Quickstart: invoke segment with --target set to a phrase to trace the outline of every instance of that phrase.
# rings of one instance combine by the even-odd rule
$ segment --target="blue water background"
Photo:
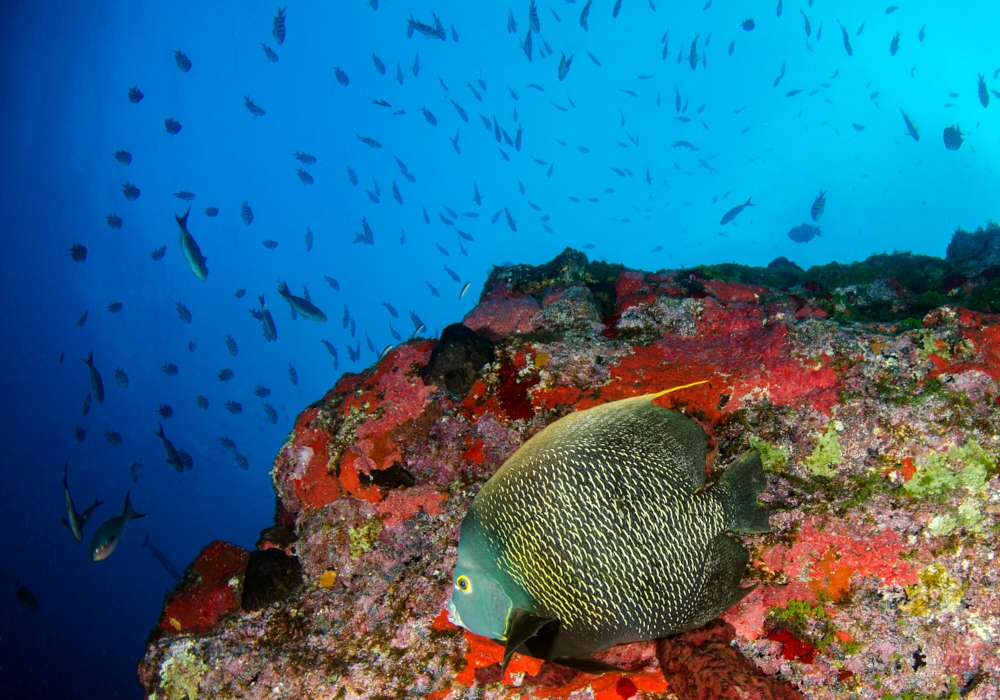
[[[274,2],[38,2],[10,2],[4,14],[1,129],[3,252],[0,256],[4,473],[0,696],[138,698],[134,667],[173,580],[140,544],[145,532],[181,570],[209,540],[224,539],[250,548],[274,514],[268,470],[297,413],[329,389],[343,370],[359,371],[375,359],[363,337],[367,331],[378,350],[391,342],[389,322],[406,338],[413,330],[407,311],[416,310],[431,335],[471,309],[491,265],[505,261],[540,263],[569,245],[643,270],[728,260],[761,265],[782,254],[804,266],[899,249],[941,256],[955,226],[973,228],[997,216],[998,97],[984,110],[977,96],[977,73],[997,86],[996,12],[983,3],[904,2],[890,15],[880,3],[786,2],[780,20],[773,2],[703,4],[625,0],[616,20],[609,0],[594,0],[586,33],[578,23],[582,2],[539,1],[541,34],[555,53],[528,61],[520,45],[527,31],[527,1],[514,3],[518,34],[507,33],[508,3],[383,0],[377,12],[363,0],[289,3],[285,44],[271,38]],[[87,547],[99,523],[119,513],[127,490],[144,519],[132,522],[121,545],[105,562],[90,562]],[[208,259],[208,281],[198,281],[182,262],[174,216],[187,208],[172,192],[194,191],[189,227]],[[64,458],[78,509],[104,498],[80,545],[60,523]],[[275,288],[278,278],[309,290],[329,322],[293,321]],[[817,192],[828,191],[821,236],[804,245],[788,240],[788,228],[805,222]],[[522,123],[524,147],[505,161],[478,114],[495,119],[512,137]],[[263,291],[278,325],[279,341],[267,344],[248,310]],[[179,474],[165,462],[156,423],[195,460],[193,471]],[[447,42],[405,34],[408,12],[426,23],[436,11],[449,31]],[[80,414],[90,383],[83,359],[92,349],[108,398]],[[475,237],[460,254],[458,237],[438,216],[445,204],[459,213],[458,226]],[[311,187],[298,180],[292,151],[316,155]],[[967,142],[955,153],[943,148],[942,129],[959,123]],[[269,386],[279,424],[268,423],[253,387]],[[41,605],[33,614],[16,603],[16,580],[31,588]],[[244,473],[217,440],[230,436],[251,462]],[[363,215],[375,231],[375,246],[351,244]],[[752,195],[755,205],[723,228],[721,215]],[[505,206],[517,221],[517,232],[489,218]],[[556,79],[560,52],[575,57],[565,82]],[[675,120],[675,84],[685,102],[690,123]],[[443,265],[473,284],[464,300]],[[74,263],[67,251],[77,241],[89,247],[86,262]],[[173,61],[175,48],[190,56],[194,69],[183,74]],[[345,304],[358,323],[354,340],[341,325]],[[181,322],[173,305],[180,300],[195,314],[191,326]],[[908,136],[899,108],[921,129],[919,143]],[[392,155],[402,158],[417,180],[412,185],[400,174]],[[122,231],[112,231],[103,219],[111,211],[125,219]],[[121,366],[131,379],[125,391],[116,385],[112,369]],[[340,370],[335,370],[321,338],[339,348]],[[142,189],[135,203],[122,198],[126,180]],[[846,56],[838,18],[848,29],[855,56]],[[360,340],[362,360],[349,363],[345,347]],[[242,104],[246,94],[267,112],[256,118]],[[240,221],[241,199],[253,206],[253,225]],[[115,448],[103,438],[106,430],[119,431],[125,444]],[[134,155],[127,168],[111,158],[117,148]],[[708,66],[688,64],[691,40]],[[222,409],[227,398],[243,402],[238,417]],[[125,96],[134,84],[147,96],[137,105]],[[138,458],[145,465],[136,484],[127,469]],[[226,332],[240,343],[237,358],[225,349]],[[184,127],[175,137],[163,129],[168,116]],[[373,177],[381,187],[381,204],[368,199]],[[260,41],[278,51],[280,62],[268,62]],[[384,77],[373,69],[373,50],[388,67]],[[161,402],[175,409],[168,421],[154,413]],[[384,148],[370,149],[355,134],[377,138]],[[302,240],[308,225],[316,236],[311,253]],[[334,65],[348,73],[350,86],[338,85]],[[236,376],[228,385],[215,378],[227,366]],[[154,263],[149,252],[166,243],[166,257]],[[471,121],[462,123],[449,98],[463,106]],[[181,367],[176,378],[162,373],[164,361]],[[661,61],[661,37],[669,27],[669,51]],[[198,393],[212,402],[204,413],[194,405]],[[891,57],[888,44],[901,31],[899,53]],[[299,385],[289,383],[287,364],[298,368]],[[436,128],[422,118],[421,106],[437,116]],[[357,188],[347,180],[348,164],[361,178]],[[810,52],[800,9],[811,21]],[[73,439],[77,424],[88,431],[85,443]],[[114,300],[125,306],[116,316],[104,309]],[[322,275],[336,277],[342,291],[331,290]],[[748,16],[757,22],[752,33],[739,28]],[[460,154],[448,142],[459,129]],[[405,203],[391,197],[394,178]],[[671,146],[689,140],[698,152]],[[393,320],[381,301],[400,310]]]

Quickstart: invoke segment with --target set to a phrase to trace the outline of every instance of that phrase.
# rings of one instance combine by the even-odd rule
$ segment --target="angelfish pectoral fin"
[[[598,660],[589,655],[585,656],[567,657],[552,660],[555,663],[577,671],[594,675],[599,675],[605,673],[633,674],[637,672],[624,669]]]
[[[501,669],[501,678],[503,678],[510,661],[516,649],[533,637],[546,625],[556,620],[549,618],[542,618],[528,611],[519,609],[512,611],[508,619],[506,634],[506,642]]]

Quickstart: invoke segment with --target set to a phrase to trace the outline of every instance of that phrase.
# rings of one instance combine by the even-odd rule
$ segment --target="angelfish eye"
[[[471,583],[469,579],[464,575],[460,575],[456,580],[456,585],[461,591],[466,592],[471,589]]]

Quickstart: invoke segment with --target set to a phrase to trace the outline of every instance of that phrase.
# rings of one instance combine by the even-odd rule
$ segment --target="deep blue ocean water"
[[[181,571],[213,538],[251,547],[274,513],[268,469],[297,413],[331,387],[341,372],[366,368],[386,344],[413,333],[412,309],[432,335],[471,309],[492,264],[547,261],[566,246],[644,270],[725,261],[762,265],[781,255],[805,266],[899,249],[941,256],[955,227],[975,228],[998,216],[996,160],[1000,138],[995,12],[983,3],[799,1],[759,2],[624,0],[615,19],[612,0],[593,0],[585,32],[580,1],[540,0],[530,63],[524,51],[529,3],[380,0],[288,3],[285,43],[273,37],[274,2],[32,2],[7,2],[1,27],[5,66],[0,74],[0,199],[4,216],[2,265],[3,538],[0,650],[0,698],[139,698],[134,666],[173,579],[141,544],[146,534]],[[149,515],[132,523],[109,559],[92,563],[87,550],[99,523],[120,513],[128,490],[136,509]],[[183,262],[174,218],[189,206],[173,192],[194,192],[188,227],[208,259],[208,279],[200,281]],[[64,459],[77,508],[104,499],[78,544],[60,523]],[[280,278],[298,295],[306,284],[328,322],[293,319],[275,287]],[[819,191],[827,191],[820,236],[804,244],[788,239],[789,228],[813,221],[809,210]],[[277,324],[278,341],[268,344],[248,311],[263,292]],[[156,425],[193,458],[193,469],[180,474],[166,462]],[[107,397],[80,415],[91,382],[83,358],[93,351]],[[423,24],[441,20],[446,40],[406,34],[409,14]],[[278,424],[268,422],[255,385],[270,387]],[[250,463],[243,472],[217,439],[232,438]],[[946,150],[942,130],[955,123],[965,136],[959,150]],[[28,612],[16,598],[18,580],[38,597],[39,609]],[[374,245],[352,243],[363,216],[374,232]],[[512,139],[523,128],[521,151],[494,137],[493,119]],[[724,213],[752,197],[753,205],[722,226]],[[88,247],[86,261],[74,263],[68,250],[76,242]],[[126,181],[142,190],[135,202],[122,197]],[[190,72],[177,68],[175,49],[191,58]],[[254,209],[251,226],[240,220],[243,199]],[[174,309],[179,300],[194,314],[186,325]],[[356,323],[355,338],[342,325],[346,307]],[[983,75],[991,104],[981,105],[978,75]],[[296,150],[318,158],[306,167],[291,156]],[[563,81],[557,76],[562,55],[573,60]],[[921,138],[911,138],[900,110],[909,115]],[[111,156],[121,148],[134,158],[126,167]],[[243,403],[240,416],[222,408],[227,399]],[[117,366],[130,377],[126,390],[114,381]],[[123,218],[119,232],[104,221],[109,212]],[[163,127],[168,116],[183,126],[175,136]],[[126,95],[134,85],[146,96],[133,105]],[[360,343],[360,360],[351,363],[346,347]],[[227,332],[239,343],[235,358],[226,349]],[[315,178],[309,186],[296,175],[297,165]],[[236,374],[228,384],[216,378],[223,367]],[[404,162],[416,181],[404,178],[394,156]],[[160,403],[173,407],[169,420],[156,414]],[[120,433],[123,445],[109,444],[105,431]],[[322,342],[338,348],[339,370]],[[355,135],[377,139],[383,148],[370,148]],[[180,367],[176,377],[161,371],[167,361]],[[311,252],[303,240],[308,226],[315,234]],[[136,481],[128,468],[138,459],[143,465]],[[253,116],[244,95],[266,111]],[[847,56],[840,22],[853,48]],[[380,187],[378,205],[365,193]],[[280,57],[270,62],[261,41]],[[160,262],[149,253],[166,244]],[[376,72],[373,51],[387,68]]]

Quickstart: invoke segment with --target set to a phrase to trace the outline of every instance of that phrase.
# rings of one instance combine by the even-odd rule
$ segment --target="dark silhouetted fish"
[[[201,394],[196,397],[196,404],[200,410],[207,410],[209,405],[209,400]]]
[[[248,204],[247,200],[242,200],[241,211],[241,217],[245,225],[249,226],[253,221],[254,217],[251,206]]]
[[[231,400],[227,400],[224,404],[224,406],[231,414],[236,415],[240,414],[242,411],[242,404],[238,402]]]
[[[99,403],[104,403],[104,387],[103,380],[93,361],[93,352],[91,351],[88,357],[82,361],[88,366],[89,370],[93,394]]]
[[[151,252],[151,258],[155,261],[159,261],[163,259],[167,246],[165,245],[156,249]]]
[[[132,157],[130,153],[124,150],[116,150],[113,155],[118,162],[123,165],[128,165],[132,162]]]
[[[439,292],[429,281],[425,281],[428,287],[432,294],[436,297],[440,297],[440,293]]]
[[[285,11],[286,8],[279,8],[273,21],[272,34],[277,44],[282,45],[286,36]]]
[[[88,392],[85,398],[85,400],[82,406],[81,413],[84,417],[88,414],[91,406],[91,400],[92,396],[90,392]]]
[[[113,446],[117,447],[121,447],[123,443],[123,439],[121,435],[114,431],[108,430],[105,434],[106,440]]]
[[[371,55],[376,71],[381,75],[385,75],[386,71],[386,68],[382,60],[381,60],[373,51]]]
[[[173,466],[178,473],[182,472],[186,470],[190,470],[193,466],[193,460],[185,451],[176,449],[172,442],[166,437],[161,424],[159,424],[156,434],[161,440],[167,455],[167,463]]]
[[[945,128],[943,134],[944,143],[947,149],[952,151],[956,151],[960,148],[964,141],[963,134],[960,130],[957,124]]]
[[[353,186],[358,186],[358,179],[356,174],[350,166],[347,166],[347,171],[349,180]]]
[[[238,346],[235,340],[231,334],[227,334],[225,342],[230,355],[234,356],[234,357],[238,355]]]
[[[592,4],[592,0],[588,0],[583,8],[581,12],[580,19],[580,24],[585,31],[589,31],[588,21],[590,9]]]
[[[129,89],[128,95],[128,99],[133,103],[138,103],[143,99],[144,95],[138,87],[134,86]]]
[[[336,79],[340,85],[345,87],[349,85],[350,81],[347,75],[339,66],[335,66],[334,69]]]
[[[850,41],[848,32],[845,26],[838,21],[838,23],[842,31],[843,40],[844,46],[848,56],[853,56],[853,50]]]
[[[314,184],[314,178],[312,175],[301,168],[297,166],[296,173],[300,180],[305,184],[309,185]]]
[[[751,32],[755,27],[755,22],[751,17],[750,19],[746,19],[742,21],[741,26],[744,31]]]
[[[77,426],[74,430],[74,435],[76,440],[81,443],[85,441],[86,437],[86,432],[81,426]]]
[[[276,411],[266,400],[263,404],[264,411],[267,418],[269,422],[273,424],[277,424],[278,420],[278,416]],[[335,360],[336,360],[336,356],[334,352]]]
[[[116,301],[111,303],[107,306],[107,310],[112,314],[116,314],[122,310],[123,306],[121,302]]]
[[[255,116],[263,116],[266,114],[264,110],[253,102],[249,95],[244,95],[244,103],[247,109]]]
[[[207,217],[213,218],[217,216],[219,212],[219,208],[212,206],[205,208],[205,213]]]
[[[77,327],[82,327],[86,322],[90,311],[85,311],[78,319],[76,323]]]
[[[228,382],[234,378],[234,373],[231,369],[225,368],[216,373],[219,380],[224,382]]]
[[[129,467],[129,472],[132,479],[134,483],[138,483],[137,482],[142,470],[142,463],[141,459],[139,460],[135,460]]]
[[[246,293],[246,289],[244,288],[240,288],[234,292],[234,296],[239,299],[243,297]]]
[[[19,603],[28,611],[34,611],[38,609],[39,605],[38,601],[34,594],[25,586],[21,586],[19,580],[16,582],[17,592],[17,598]]]
[[[804,243],[810,241],[816,236],[820,236],[821,234],[819,227],[808,224],[802,224],[789,230],[788,236],[792,241]]]
[[[178,374],[179,370],[178,366],[170,362],[164,364],[162,368],[165,374],[169,376],[175,376]]]
[[[182,125],[171,117],[165,119],[164,122],[165,129],[169,135],[175,135],[181,131]]]
[[[817,222],[824,212],[826,201],[826,191],[821,191],[814,200],[810,210],[811,218]]]
[[[981,105],[985,108],[988,107],[990,98],[984,75],[980,73],[979,77],[978,88],[978,94]]]
[[[176,192],[172,195],[184,201],[190,201],[194,199],[195,195],[190,192],[181,190],[181,191]]]
[[[372,148],[381,149],[382,147],[381,143],[375,139],[370,137],[363,136],[356,134],[357,139]]]
[[[291,294],[287,286],[284,281],[279,281],[278,286],[278,291],[290,305],[291,309],[296,313],[309,320],[320,322],[325,322],[327,319],[325,313],[316,306],[309,300],[307,292],[301,297]]]
[[[185,323],[190,324],[192,320],[192,314],[190,310],[182,302],[178,301],[179,302],[175,302],[175,307],[179,317]]]
[[[289,379],[293,385],[298,385],[298,376],[297,372],[293,366],[289,362],[288,369]]]
[[[294,158],[306,165],[311,165],[317,163],[317,158],[310,154],[301,151],[297,151],[292,154]]]
[[[720,221],[720,225],[724,225],[735,219],[747,206],[756,206],[751,203],[751,198],[747,198],[749,199],[743,204],[735,206],[725,213]]]
[[[144,537],[142,546],[148,549],[153,557],[157,560],[174,580],[178,582],[181,580],[181,575],[174,566],[161,551],[150,542],[148,532]]]
[[[915,141],[919,141],[919,135],[918,130],[903,109],[899,109],[903,117],[909,134]]]
[[[900,32],[897,31],[890,43],[890,52],[891,56],[895,56],[898,50],[899,46],[899,41],[901,36]]]
[[[130,201],[134,201],[138,199],[140,195],[140,190],[129,181],[128,181],[122,185],[123,196]]]
[[[191,70],[192,66],[191,60],[189,58],[185,53],[179,50],[175,50],[174,53],[175,57],[175,61],[179,69],[183,72],[187,72]]]
[[[264,42],[260,42],[264,52],[267,58],[272,62],[278,62],[279,58],[275,51],[266,44]]]
[[[112,230],[120,230],[123,224],[123,220],[119,217],[112,213],[108,213],[105,218],[109,226]]]
[[[158,415],[165,419],[171,418],[173,414],[172,407],[166,404],[160,404],[157,410]]]
[[[116,382],[121,388],[126,389],[129,384],[129,379],[127,375],[124,370],[119,367],[113,371]]]
[[[203,256],[199,247],[196,241],[187,228],[187,223],[190,211],[189,207],[182,218],[175,215],[175,219],[180,229],[180,245],[184,256],[185,262],[194,275],[199,279],[203,281],[207,280],[208,271],[207,266],[207,257]]]

